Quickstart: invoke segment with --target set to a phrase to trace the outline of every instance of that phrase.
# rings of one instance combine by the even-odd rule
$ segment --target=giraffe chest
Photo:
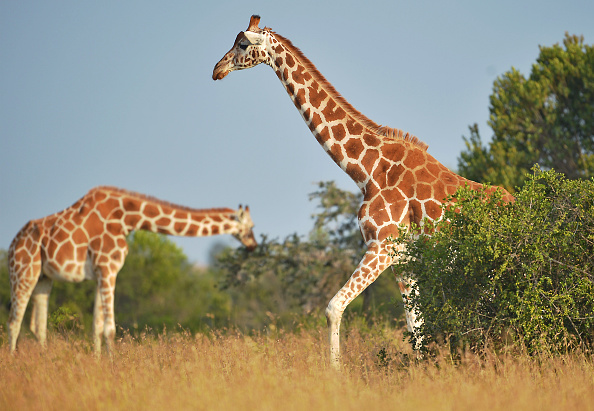
[[[405,202],[400,201],[392,203],[380,194],[369,199],[365,199],[358,213],[358,220],[361,232],[364,239],[367,244],[376,241],[383,241],[391,236],[395,237],[398,233],[398,226],[402,221],[406,213],[407,206]]]

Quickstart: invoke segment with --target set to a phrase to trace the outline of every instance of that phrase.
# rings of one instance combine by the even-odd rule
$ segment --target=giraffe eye
[[[241,44],[240,42],[239,46],[242,50],[246,50],[248,46],[247,44]]]

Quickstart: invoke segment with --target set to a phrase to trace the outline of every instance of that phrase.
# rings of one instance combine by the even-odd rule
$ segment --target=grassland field
[[[285,332],[272,326],[264,333],[250,335],[228,330],[195,335],[182,331],[157,334],[145,333],[135,337],[125,333],[117,339],[116,353],[111,360],[105,353],[99,361],[93,356],[90,338],[53,332],[44,351],[30,334],[24,333],[19,342],[17,355],[8,354],[4,328],[1,334],[4,340],[0,349],[0,410],[351,410],[594,410],[594,365],[589,355],[579,353],[565,356],[485,355],[463,354],[457,363],[445,354],[428,361],[417,361],[401,331],[382,324],[372,327],[352,325],[344,327],[342,370],[338,372],[330,368],[328,361],[326,328],[322,326],[305,328],[295,332]]]

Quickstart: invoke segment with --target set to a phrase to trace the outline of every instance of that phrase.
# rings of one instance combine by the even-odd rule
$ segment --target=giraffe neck
[[[235,235],[239,233],[240,229],[235,210],[229,208],[195,209],[177,205],[137,193],[110,187],[100,187],[92,190],[93,200],[96,208],[105,220],[117,219],[124,225],[126,232],[137,230],[144,230],[177,236],[193,237],[208,236],[222,234],[230,234]]]
[[[376,148],[386,140],[393,144],[403,145],[402,154],[412,144],[426,150],[427,146],[415,137],[396,129],[381,126],[367,118],[351,106],[334,88],[305,56],[290,41],[268,29],[264,29],[264,33],[269,37],[269,57],[267,64],[271,66],[314,136],[330,156],[353,180],[363,190],[371,178],[369,167],[365,167],[361,161],[366,157],[377,156]],[[393,157],[392,161],[402,160]]]

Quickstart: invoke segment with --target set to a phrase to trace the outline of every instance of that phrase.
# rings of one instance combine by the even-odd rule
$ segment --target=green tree
[[[358,227],[357,214],[363,200],[361,192],[355,193],[339,189],[333,181],[318,182],[318,190],[310,194],[309,199],[319,203],[317,207],[319,211],[313,215],[315,225],[310,233],[310,241],[317,242],[326,246],[331,245],[340,249],[354,250],[353,263],[357,263],[365,251],[365,245]]]
[[[470,126],[470,138],[464,137],[467,150],[462,152],[458,160],[459,173],[472,180],[500,185],[512,191],[523,184],[526,175],[534,164],[538,163],[543,169],[553,169],[572,179],[580,178],[585,179],[594,176],[594,47],[584,44],[583,37],[566,35],[562,46],[556,44],[551,47],[540,46],[540,53],[528,79],[514,68],[495,80],[490,101],[490,119],[488,123],[494,133],[488,147],[483,146],[477,125]]]
[[[131,328],[143,324],[159,325],[167,318],[168,299],[170,292],[191,268],[186,256],[180,248],[166,237],[145,231],[135,231],[128,237],[129,245],[129,253],[117,279],[115,302],[117,324],[125,328]]]
[[[229,299],[216,288],[217,280],[210,271],[193,268],[187,257],[179,247],[166,236],[144,231],[136,231],[129,236],[129,252],[124,266],[118,276],[115,301],[116,323],[123,328],[133,330],[148,327],[159,330],[164,326],[170,329],[176,328],[178,324],[194,331],[215,325],[215,321],[227,321],[230,305]]]
[[[490,199],[485,192],[475,192],[464,187],[455,194],[461,213],[449,208],[431,237],[423,235],[413,240],[403,235],[400,240],[407,245],[404,262],[395,269],[400,272],[411,272],[416,275],[420,294],[410,300],[411,308],[420,310],[424,321],[421,331],[426,345],[448,335],[479,350],[490,344],[495,348],[503,345],[510,337],[523,344],[530,353],[546,349],[561,352],[577,346],[590,347],[594,339],[594,181],[568,180],[554,171],[536,172],[517,193],[515,203],[501,204],[500,195]]]

